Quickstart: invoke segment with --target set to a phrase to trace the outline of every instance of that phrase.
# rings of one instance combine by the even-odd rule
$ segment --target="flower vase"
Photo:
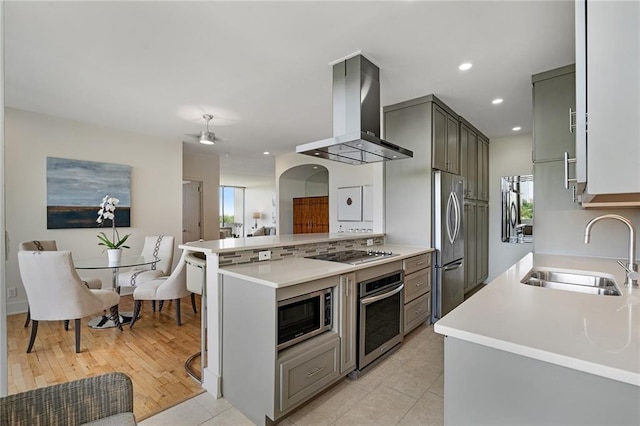
[[[121,260],[122,253],[122,249],[108,249],[107,252],[109,264],[119,263]]]

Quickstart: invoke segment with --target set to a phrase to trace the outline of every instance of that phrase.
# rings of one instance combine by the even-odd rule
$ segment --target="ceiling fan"
[[[209,123],[214,117],[210,114],[203,114],[203,118],[206,122],[206,131],[203,131],[198,134],[185,134],[188,136],[195,138],[197,138],[200,143],[207,145],[214,145],[216,140],[221,140],[216,137],[215,133],[211,132],[209,129]]]

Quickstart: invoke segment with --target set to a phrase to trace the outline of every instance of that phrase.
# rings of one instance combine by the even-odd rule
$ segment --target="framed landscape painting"
[[[97,228],[97,213],[103,197],[107,195],[119,199],[115,218],[117,227],[130,227],[131,189],[131,166],[125,165],[50,157],[47,157],[47,229],[86,228]]]

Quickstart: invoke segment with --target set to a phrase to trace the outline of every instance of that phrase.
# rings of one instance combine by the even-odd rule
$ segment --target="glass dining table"
[[[161,260],[161,258],[136,255],[129,256],[123,255],[120,261],[116,262],[110,262],[106,256],[74,259],[74,265],[76,269],[85,270],[108,269],[112,269],[112,290],[120,293],[120,289],[117,278],[120,268],[125,268],[155,264]],[[96,329],[111,328],[115,327],[115,323],[105,315],[95,318],[89,321],[89,326]],[[122,324],[129,323],[132,319],[133,314],[129,312],[120,312],[120,319]]]

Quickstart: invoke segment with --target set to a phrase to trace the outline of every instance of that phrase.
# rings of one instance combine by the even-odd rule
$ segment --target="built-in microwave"
[[[280,350],[319,334],[332,328],[333,306],[333,288],[329,288],[280,301],[278,304],[278,340],[277,349]]]

